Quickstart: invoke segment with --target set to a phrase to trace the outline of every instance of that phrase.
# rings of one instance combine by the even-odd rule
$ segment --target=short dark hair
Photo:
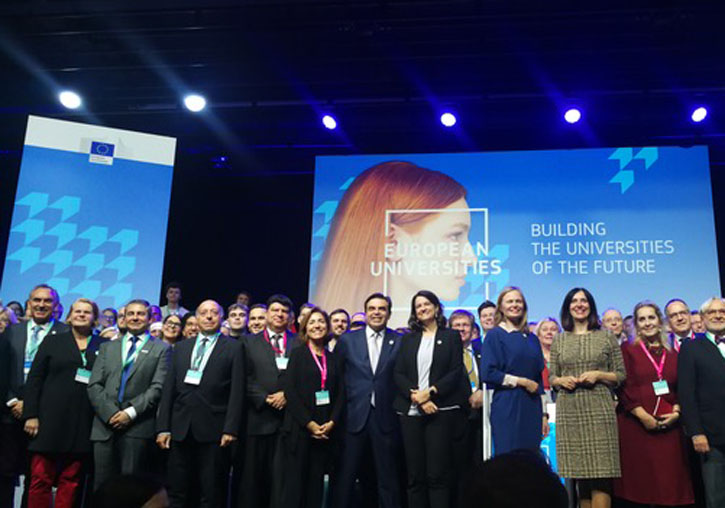
[[[31,298],[30,297],[36,290],[41,289],[48,289],[51,295],[54,299],[56,303],[60,303],[60,299],[58,293],[54,288],[47,284],[43,283],[44,284],[39,284],[33,287],[30,292],[29,295],[29,299]]]
[[[168,283],[167,283],[164,288],[164,294],[165,296],[169,289],[174,288],[181,290],[183,290],[182,286],[179,282],[173,281]]]
[[[115,316],[113,317],[117,317],[117,312],[115,308],[109,307],[108,308],[104,308],[101,312],[102,313],[109,311]]]
[[[252,310],[260,308],[266,311],[267,309],[267,305],[262,303],[255,303],[257,304],[253,304],[249,309],[249,312],[253,311]]]
[[[420,296],[425,298],[431,302],[434,306],[438,307],[438,312],[435,317],[438,327],[443,329],[446,325],[446,319],[443,313],[444,309],[442,304],[438,298],[433,292],[426,290],[420,290],[411,298],[411,313],[408,322],[408,327],[412,330],[417,332],[422,331],[423,327],[422,323],[417,318],[415,310],[415,299]]]
[[[243,310],[248,313],[249,313],[249,308],[248,306],[236,303],[232,303],[227,309],[227,316],[232,310],[239,309]]]
[[[689,306],[683,299],[679,298],[671,298],[665,305],[663,309],[665,313],[666,316],[667,312],[667,308],[673,303],[678,302],[682,303],[690,312],[690,308]]]
[[[348,324],[350,321],[350,315],[345,309],[341,308],[336,308],[338,309],[333,310],[329,315],[331,319],[333,315],[339,313],[344,313],[346,316],[348,320]]]
[[[367,306],[369,302],[373,299],[382,299],[386,301],[388,305],[388,311],[391,312],[392,310],[392,301],[390,297],[385,295],[380,292],[375,292],[370,295],[365,299],[364,304],[363,311],[367,312]]]
[[[480,316],[481,311],[487,308],[494,308],[495,310],[496,306],[491,300],[487,300],[485,301],[479,305],[477,312],[478,315]]]
[[[575,287],[568,292],[565,297],[560,311],[561,325],[564,330],[571,332],[574,328],[574,320],[571,314],[570,308],[574,295],[579,292],[583,292],[590,306],[590,313],[587,319],[587,330],[599,330],[601,327],[595,301],[591,293],[585,288],[579,287]]]
[[[475,318],[473,314],[467,310],[463,309],[457,309],[449,316],[448,320],[449,326],[454,319],[463,317],[469,319],[472,326],[472,328],[475,324]]]
[[[236,296],[237,298],[241,295],[245,295],[251,300],[252,295],[251,294],[249,291],[245,290],[242,290],[238,292]]]
[[[303,309],[308,308],[313,309],[317,306],[316,305],[310,302],[306,302],[301,305],[299,310],[299,314],[301,314]]]
[[[286,307],[288,311],[292,311],[293,304],[290,298],[285,295],[281,294],[274,294],[268,298],[266,303],[268,308],[274,303],[278,303]]]

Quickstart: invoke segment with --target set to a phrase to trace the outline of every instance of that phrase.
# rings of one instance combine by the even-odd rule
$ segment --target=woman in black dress
[[[284,382],[284,391],[287,402],[285,418],[282,429],[284,472],[281,507],[286,508],[320,508],[323,499],[324,475],[328,470],[332,450],[330,441],[334,437],[333,432],[339,422],[344,404],[344,388],[341,370],[334,352],[327,351],[325,346],[330,334],[330,323],[328,315],[321,309],[314,307],[302,322],[299,337],[302,346],[292,349]]]
[[[24,420],[26,433],[32,438],[28,447],[31,454],[31,477],[28,498],[28,508],[47,508],[51,502],[53,485],[57,478],[56,508],[72,507],[81,494],[85,466],[91,451],[90,435],[93,413],[87,394],[88,381],[100,344],[107,341],[92,333],[100,312],[97,305],[90,300],[81,297],[72,304],[69,314],[70,329],[43,341],[38,351],[29,373],[25,390]]]

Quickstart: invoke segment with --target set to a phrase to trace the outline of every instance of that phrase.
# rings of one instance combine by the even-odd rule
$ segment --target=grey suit
[[[119,339],[102,345],[94,365],[88,388],[88,395],[95,412],[91,435],[94,446],[95,476],[95,488],[99,487],[107,478],[116,474],[136,474],[142,471],[149,461],[148,452],[155,434],[155,419],[164,381],[167,375],[171,349],[163,341],[149,337],[131,366],[122,401],[118,401],[123,368],[123,341]],[[114,414],[133,406],[137,416],[125,430],[116,431],[107,423]]]

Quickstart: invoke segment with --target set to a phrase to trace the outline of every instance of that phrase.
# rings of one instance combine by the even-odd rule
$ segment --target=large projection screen
[[[712,295],[720,294],[719,276],[707,147],[632,147],[562,150],[439,154],[320,156],[316,162],[309,300],[329,310],[340,307],[352,312],[361,311],[365,296],[377,290],[393,297],[392,327],[406,326],[412,294],[421,289],[433,290],[444,302],[447,312],[460,308],[474,311],[485,299],[495,300],[503,286],[518,285],[527,297],[531,319],[558,315],[564,295],[571,287],[584,286],[592,292],[601,310],[614,306],[627,315],[638,301],[648,298],[662,305],[671,297],[683,298],[695,308]]]

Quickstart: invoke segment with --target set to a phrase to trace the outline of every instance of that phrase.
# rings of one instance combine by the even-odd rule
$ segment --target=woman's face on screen
[[[460,289],[465,283],[466,274],[472,271],[472,267],[477,261],[474,248],[469,241],[469,234],[471,227],[471,218],[466,199],[459,199],[447,207],[419,222],[413,223],[410,227],[402,226],[396,228],[396,245],[392,253],[394,259],[399,260],[399,271],[390,276],[391,285],[400,284],[408,289],[412,293],[422,289],[431,290],[443,300],[456,300],[459,296]]]

